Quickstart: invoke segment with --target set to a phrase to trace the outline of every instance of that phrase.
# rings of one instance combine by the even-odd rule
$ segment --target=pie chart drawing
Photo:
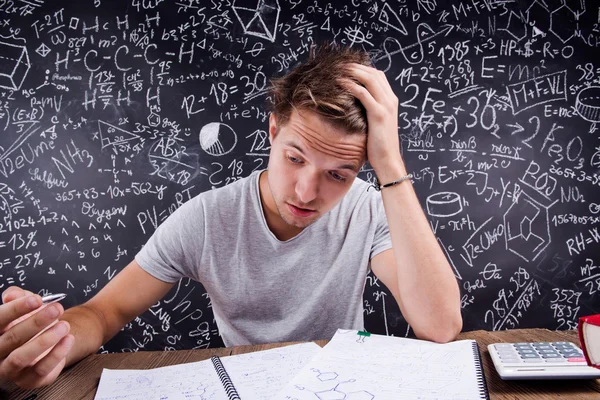
[[[221,156],[230,153],[235,147],[237,143],[237,135],[231,127],[223,123],[217,122],[213,122],[203,126],[199,134],[199,140],[201,148],[210,155],[217,156]]]

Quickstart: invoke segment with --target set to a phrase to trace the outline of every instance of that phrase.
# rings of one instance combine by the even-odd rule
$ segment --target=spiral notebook
[[[123,370],[103,369],[95,400],[142,400],[155,399],[178,400],[200,399],[209,400],[232,400],[236,399],[253,400],[268,400],[278,393],[322,348],[314,343],[305,343],[262,351],[206,360],[202,361],[144,370]]]
[[[349,398],[387,400],[408,399],[431,400],[435,399],[454,400],[469,400],[490,399],[480,359],[479,348],[474,340],[464,340],[441,344],[419,340],[371,334],[354,330],[338,330],[332,339],[273,399],[278,400],[294,399],[301,400],[326,399],[344,399]]]

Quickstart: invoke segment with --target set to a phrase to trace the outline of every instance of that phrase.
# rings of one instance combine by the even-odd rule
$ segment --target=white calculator
[[[600,378],[600,370],[587,365],[583,352],[578,346],[571,342],[535,342],[531,343],[497,343],[488,345],[488,350],[499,376],[504,380],[558,379],[585,379]]]

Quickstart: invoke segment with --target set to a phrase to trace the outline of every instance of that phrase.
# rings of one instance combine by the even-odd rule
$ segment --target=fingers
[[[377,101],[381,103],[392,98],[395,95],[386,77],[384,72],[371,67],[359,64],[349,64],[349,70],[350,74],[367,88],[369,92]]]
[[[355,96],[368,111],[377,110],[379,105],[371,95],[367,89],[350,80],[347,80],[343,82],[344,87],[354,96]]]
[[[14,299],[0,306],[0,331],[5,330],[10,323],[42,306],[42,301],[40,295],[27,295],[24,290],[23,293],[19,293]],[[7,297],[11,298],[13,294],[8,294]]]
[[[51,352],[44,357],[33,366],[31,368],[37,377],[45,377],[51,375],[59,365],[65,359],[75,340],[74,336],[69,334],[60,339],[60,340],[54,347]],[[58,372],[59,373],[64,363],[62,365]]]
[[[49,353],[35,364],[23,370],[16,381],[14,381],[17,385],[24,389],[31,389],[46,385],[54,382],[66,364],[66,355],[71,348],[74,342],[74,335],[67,335],[60,340]]]
[[[13,326],[0,336],[0,359],[4,359],[15,349],[24,344],[37,335],[52,323],[58,319],[63,313],[64,309],[59,303],[49,305],[41,311],[36,313],[25,320]]]
[[[355,79],[363,85],[367,90],[371,96],[379,102],[387,98],[387,95],[376,77],[376,73],[372,72],[377,70],[370,71],[363,69],[357,65],[353,64],[348,67],[348,72],[350,76]]]
[[[70,327],[66,321],[57,322],[59,317],[64,313],[64,308],[59,303],[48,305],[42,305],[42,301],[40,296],[18,287],[12,286],[2,292],[2,303],[0,307],[0,377],[14,382],[22,388],[34,388],[50,383],[56,379],[65,364],[65,358],[73,343],[74,337],[68,334]]]
[[[32,292],[28,291],[16,286],[12,286],[8,288],[3,292],[2,293],[2,301],[4,304],[9,302],[17,298],[24,297],[24,296],[33,294]]]
[[[60,321],[52,327],[36,338],[18,348],[12,352],[4,359],[0,365],[0,376],[11,381],[16,381],[21,379],[25,369],[31,365],[40,355],[52,348],[56,345],[68,334],[70,327],[67,321]],[[55,362],[57,355],[53,355],[54,348],[44,357],[38,363],[47,359],[47,363],[42,365],[42,372],[50,370],[48,366]],[[64,341],[57,351],[59,356],[64,351]],[[73,344],[66,339],[68,346]]]
[[[393,90],[384,72],[373,67],[366,66],[361,64],[352,64],[355,68],[360,69],[364,71],[366,71],[371,75],[375,77],[382,86],[383,87],[388,89],[392,92],[394,91]]]

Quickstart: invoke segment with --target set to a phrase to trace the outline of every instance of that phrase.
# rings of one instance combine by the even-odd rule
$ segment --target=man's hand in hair
[[[369,162],[373,168],[381,183],[385,183],[398,179],[398,171],[405,176],[406,170],[400,152],[398,133],[398,99],[391,87],[384,72],[368,66],[357,64],[348,64],[348,71],[351,79],[344,80],[343,84],[363,105],[367,112],[368,123],[367,156]]]

